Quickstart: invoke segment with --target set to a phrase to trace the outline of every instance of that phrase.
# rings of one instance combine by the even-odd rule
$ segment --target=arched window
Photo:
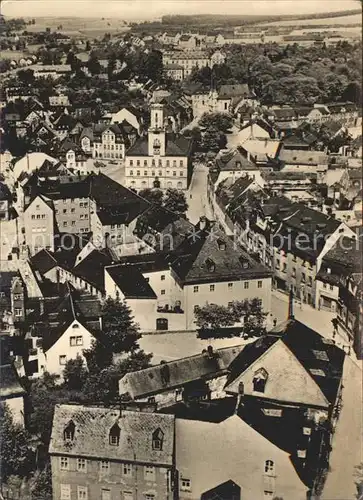
[[[109,441],[110,445],[117,446],[119,445],[120,437],[120,429],[117,423],[116,422],[110,430],[109,437]]]
[[[155,139],[153,143],[153,153],[156,154],[160,154],[161,143],[160,142],[158,139]]]
[[[74,439],[75,429],[75,425],[73,421],[71,419],[70,421],[64,430],[64,436],[63,436],[65,441],[73,441]]]
[[[253,379],[253,390],[256,392],[264,393],[266,384],[268,379],[268,375],[267,371],[263,368],[261,368],[255,372]]]
[[[265,463],[265,473],[270,475],[274,474],[275,470],[274,462],[271,460],[266,460]]]
[[[163,446],[164,432],[159,428],[155,430],[152,435],[152,449],[155,450],[159,450],[161,451]]]

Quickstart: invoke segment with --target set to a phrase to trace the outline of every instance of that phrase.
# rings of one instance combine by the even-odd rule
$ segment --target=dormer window
[[[224,241],[220,239],[218,239],[217,242],[219,250],[224,250],[226,249],[226,245],[225,241]]]
[[[64,440],[67,441],[73,441],[74,439],[75,429],[75,425],[73,421],[71,420],[65,428],[64,431]]]
[[[159,428],[155,430],[152,435],[152,449],[161,451],[163,447],[163,443],[164,435],[163,431]]]
[[[264,393],[265,391],[265,387],[268,379],[268,375],[267,371],[263,368],[261,368],[255,372],[253,379],[253,391],[256,392]]]
[[[216,266],[213,260],[209,258],[208,258],[205,263],[207,268],[209,272],[214,272],[216,268]]]
[[[113,446],[117,446],[119,445],[120,437],[120,429],[117,423],[116,422],[110,430],[109,437],[109,444]]]

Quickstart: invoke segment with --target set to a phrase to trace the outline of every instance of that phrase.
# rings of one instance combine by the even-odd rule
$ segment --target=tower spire
[[[289,294],[289,298],[288,313],[288,320],[290,320],[294,319],[293,304],[294,297],[293,293],[293,289],[292,286],[291,286]]]

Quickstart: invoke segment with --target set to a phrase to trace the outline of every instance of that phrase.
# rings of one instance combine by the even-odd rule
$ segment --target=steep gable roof
[[[174,453],[174,416],[164,414],[123,410],[67,404],[68,405],[56,405],[55,410],[49,452],[63,455],[80,456],[91,458],[126,461],[131,462],[137,461],[148,464],[172,465]],[[163,443],[162,450],[153,449],[152,433],[159,428],[163,434]],[[110,444],[109,436],[110,430],[116,423],[120,430],[119,444],[115,446]],[[70,443],[64,440],[64,431],[71,420],[75,427],[75,439]]]
[[[156,299],[157,297],[152,288],[142,274],[137,268],[136,266],[120,265],[116,265],[114,266],[106,267],[105,270],[111,277],[114,282],[119,288],[124,295],[126,299]]]
[[[282,401],[298,402],[308,404],[307,395],[311,398],[309,404],[326,407],[335,402],[340,385],[342,376],[345,353],[330,341],[325,339],[315,331],[295,319],[291,319],[278,325],[262,338],[248,345],[244,349],[231,365],[231,371],[226,384],[225,391],[232,393],[238,393],[238,385],[246,373],[251,375],[249,381],[251,385],[253,371],[267,362],[266,356],[271,352],[270,370],[268,382],[269,390],[265,395],[259,393],[259,396]],[[279,360],[275,362],[274,349]],[[290,381],[296,379],[296,383],[291,385]],[[300,391],[295,390],[300,385]],[[288,369],[288,378],[285,374]]]

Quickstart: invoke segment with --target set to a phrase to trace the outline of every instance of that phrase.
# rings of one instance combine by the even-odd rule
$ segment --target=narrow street
[[[194,167],[193,176],[188,190],[186,194],[189,207],[187,214],[188,218],[193,224],[197,223],[202,215],[212,218],[207,197],[207,183],[208,169],[205,165],[199,164]]]
[[[332,444],[332,451],[330,457],[330,470],[328,474],[321,500],[347,500],[354,499],[357,492],[354,475],[356,466],[363,462],[362,437],[363,431],[362,370],[351,358],[346,357],[344,366],[343,379],[343,390],[342,397],[343,403],[342,410],[337,425]]]

